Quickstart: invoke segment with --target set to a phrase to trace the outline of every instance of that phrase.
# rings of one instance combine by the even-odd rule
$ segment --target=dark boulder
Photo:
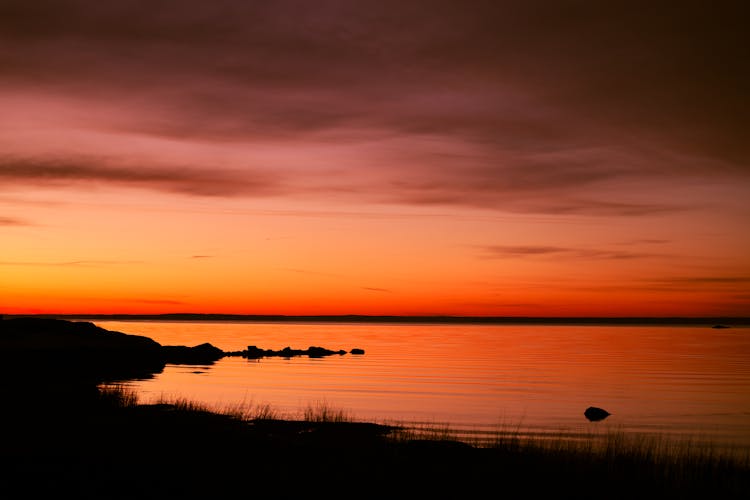
[[[343,355],[347,351],[341,350],[336,351],[321,347],[317,346],[310,346],[306,352],[309,357],[314,357],[314,358],[332,355],[336,354]]]
[[[225,353],[220,349],[208,343],[204,343],[193,347],[181,346],[163,346],[162,350],[164,354],[166,363],[177,364],[212,364],[216,361],[224,357]]]
[[[246,350],[238,353],[244,357],[251,359],[256,359],[265,356],[265,350],[257,347],[257,346],[252,345],[248,346]],[[230,353],[233,354],[235,353]]]
[[[584,414],[586,418],[590,421],[600,421],[606,418],[611,415],[608,411],[597,407],[590,407],[585,410]]]
[[[350,352],[351,354],[358,355],[362,355],[366,352],[363,349],[359,348],[353,348]]]

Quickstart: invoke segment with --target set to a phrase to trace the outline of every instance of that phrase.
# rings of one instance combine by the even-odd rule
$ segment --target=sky
[[[421,1],[83,0],[0,0],[0,311],[7,314],[166,313],[450,315],[495,316],[750,316],[750,46],[744,2]]]

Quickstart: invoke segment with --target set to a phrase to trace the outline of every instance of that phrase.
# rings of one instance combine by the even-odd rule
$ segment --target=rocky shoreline
[[[279,350],[263,349],[253,345],[242,351],[224,351],[208,343],[193,346],[175,345],[162,345],[148,337],[107,330],[86,321],[73,321],[44,318],[22,318],[0,319],[0,349],[7,361],[20,361],[24,359],[43,359],[54,364],[62,363],[77,370],[108,368],[105,374],[111,378],[129,378],[134,370],[160,372],[166,364],[200,364],[209,365],[225,357],[236,356],[252,359],[267,357],[289,357],[306,356],[316,358],[327,356],[351,354],[364,355],[364,349],[335,350],[313,345],[305,349],[296,349],[288,347]],[[117,372],[120,368],[123,372],[120,377]]]

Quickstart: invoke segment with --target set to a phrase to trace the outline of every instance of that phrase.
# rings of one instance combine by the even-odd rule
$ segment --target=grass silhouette
[[[180,398],[142,406],[134,393],[120,387],[101,388],[98,433],[107,434],[100,426],[107,420],[110,434],[129,428],[130,432],[111,443],[119,456],[132,456],[132,447],[139,443],[144,469],[130,480],[148,482],[154,493],[159,492],[145,463],[164,471],[193,471],[182,479],[192,481],[193,488],[181,494],[189,496],[199,494],[214,498],[243,494],[248,477],[256,494],[282,498],[311,494],[322,487],[330,498],[373,498],[427,495],[438,498],[474,498],[489,490],[501,497],[523,494],[530,497],[581,498],[747,498],[750,491],[750,456],[747,450],[736,452],[687,438],[677,439],[663,435],[637,435],[617,428],[585,435],[523,433],[518,425],[499,431],[494,440],[477,443],[456,440],[449,426],[403,427],[356,421],[346,412],[322,403],[308,406],[299,419],[284,417],[267,405],[259,404],[240,413],[235,407],[222,412]],[[185,463],[187,455],[203,465]]]

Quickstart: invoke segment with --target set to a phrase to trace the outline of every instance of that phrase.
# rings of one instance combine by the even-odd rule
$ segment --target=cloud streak
[[[0,216],[0,226],[26,226],[31,224],[25,220],[13,217]]]
[[[468,134],[493,143],[512,133],[514,144],[535,145],[584,137],[579,131],[600,138],[603,124],[679,140],[692,136],[694,148],[747,160],[747,146],[738,126],[748,110],[731,107],[738,102],[747,104],[747,62],[742,50],[746,34],[739,13],[726,3],[707,10],[698,5],[662,3],[650,7],[648,16],[632,3],[610,2],[606,4],[474,1],[470,10],[461,2],[332,1],[313,6],[296,0],[264,3],[239,0],[160,2],[158,7],[144,1],[93,5],[84,0],[33,3],[10,0],[4,2],[0,24],[11,79],[74,92],[111,96],[136,91],[169,116],[151,125],[179,135],[243,135],[249,131],[289,133],[351,125],[397,128],[400,132]]]
[[[654,283],[673,284],[696,285],[702,285],[706,284],[711,285],[724,285],[741,284],[750,283],[750,276],[680,276],[676,277],[661,278],[657,280],[653,280]]]
[[[142,158],[124,148],[115,155],[89,160],[35,143],[22,159],[4,158],[0,164],[2,182],[61,186],[93,182],[201,196],[304,196],[352,201],[492,209],[512,212],[635,217],[665,214],[684,209],[677,196],[663,196],[674,188],[720,177],[725,182],[747,180],[750,148],[743,132],[749,125],[747,34],[729,3],[710,8],[665,2],[650,6],[648,15],[629,3],[475,1],[468,9],[463,2],[332,1],[313,6],[303,1],[251,2],[236,0],[96,3],[80,0],[30,2],[7,0],[0,9],[0,58],[6,95],[63,102],[74,111],[71,125],[61,116],[56,126],[103,130],[122,137],[143,136],[183,143],[241,147],[250,158],[262,143],[287,151],[300,150],[299,158],[270,168],[243,165],[235,169],[196,158],[176,165],[158,156]]]
[[[17,266],[24,267],[92,267],[118,265],[140,264],[144,261],[124,261],[102,260],[78,260],[74,261],[62,261],[58,262],[38,261],[0,261],[0,266],[6,266],[13,267]]]
[[[4,185],[41,186],[71,186],[94,183],[153,189],[190,195],[207,196],[267,195],[278,190],[278,183],[267,174],[249,171],[238,172],[204,169],[169,167],[148,167],[141,165],[122,165],[122,161],[110,158],[89,158],[85,157],[59,158],[0,158],[0,180]]]
[[[521,245],[517,246],[509,245],[493,245],[484,247],[481,255],[485,258],[508,259],[542,258],[547,257],[592,260],[623,260],[640,259],[656,257],[661,255],[649,253],[614,250],[599,249],[577,248],[555,246],[535,245]]]

